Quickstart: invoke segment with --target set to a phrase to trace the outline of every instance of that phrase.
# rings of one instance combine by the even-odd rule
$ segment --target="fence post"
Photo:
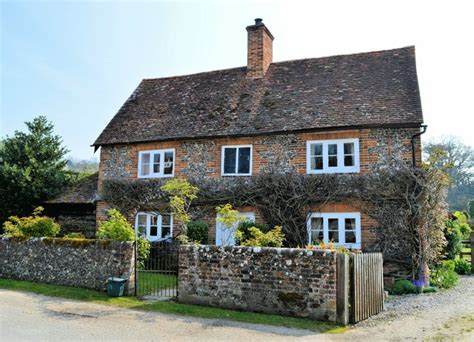
[[[471,232],[470,242],[471,258],[471,271],[474,272],[474,232]]]
[[[347,325],[349,322],[349,256],[344,253],[337,253],[336,257],[337,259],[337,292],[336,296],[337,300],[336,319],[337,323],[344,325]]]

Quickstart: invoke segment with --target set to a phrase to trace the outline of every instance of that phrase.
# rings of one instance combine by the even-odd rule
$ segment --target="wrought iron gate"
[[[144,297],[148,297],[171,298],[177,296],[178,268],[178,261],[179,243],[168,241],[162,242],[152,242],[150,252],[149,258],[142,263],[144,264],[138,266],[137,274],[135,283],[137,296]]]

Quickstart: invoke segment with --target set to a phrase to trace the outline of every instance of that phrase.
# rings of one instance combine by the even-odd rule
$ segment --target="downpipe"
[[[415,139],[425,133],[427,129],[427,125],[421,125],[422,129],[423,130],[415,134],[411,137],[412,155],[412,162],[413,168],[416,168],[416,154]]]

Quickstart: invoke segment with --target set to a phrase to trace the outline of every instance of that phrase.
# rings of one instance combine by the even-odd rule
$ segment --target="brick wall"
[[[181,246],[179,257],[178,302],[198,304],[250,311],[256,311],[311,318],[319,320],[336,321],[336,253],[329,251],[313,251],[301,249],[233,247],[220,248],[211,246]]]
[[[372,165],[395,153],[401,153],[406,160],[411,160],[411,136],[419,130],[415,128],[407,129],[365,129],[310,133],[289,134],[235,138],[222,138],[210,140],[197,140],[144,143],[129,145],[105,146],[101,147],[101,155],[99,171],[99,190],[104,179],[113,178],[137,179],[139,151],[157,149],[176,148],[175,177],[221,177],[221,147],[225,145],[236,145],[253,144],[253,153],[252,174],[268,171],[293,172],[300,174],[306,174],[306,140],[321,140],[359,138],[360,150],[360,173],[369,173]],[[375,221],[366,215],[361,216],[363,249],[369,251],[376,250],[376,244]],[[214,242],[215,234],[215,212],[207,212],[198,216],[209,224],[210,230],[210,242]],[[101,200],[97,202],[97,220],[106,220],[106,212],[109,206]],[[341,212],[354,211],[354,205],[350,206],[343,203],[337,208],[327,209],[326,212]],[[421,146],[419,137],[416,142],[416,151],[417,161],[421,161]],[[259,214],[254,208],[241,208],[240,211],[252,211],[257,213],[257,222],[261,222]]]

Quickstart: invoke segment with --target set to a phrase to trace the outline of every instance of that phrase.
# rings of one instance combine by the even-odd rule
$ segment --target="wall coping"
[[[41,242],[46,245],[48,244],[55,245],[60,245],[75,248],[85,247],[93,245],[98,245],[107,246],[111,244],[116,245],[128,245],[133,246],[134,242],[132,241],[121,241],[106,239],[74,239],[50,237],[17,237],[6,235],[0,235],[0,240],[5,241],[20,243],[34,243]]]
[[[259,254],[257,253],[277,254],[291,256],[309,256],[321,254],[324,256],[328,254],[335,254],[339,253],[336,250],[322,249],[289,248],[277,247],[257,247],[235,246],[229,246],[199,245],[181,245],[180,248],[184,250],[196,250],[199,252],[219,252],[252,253]]]

